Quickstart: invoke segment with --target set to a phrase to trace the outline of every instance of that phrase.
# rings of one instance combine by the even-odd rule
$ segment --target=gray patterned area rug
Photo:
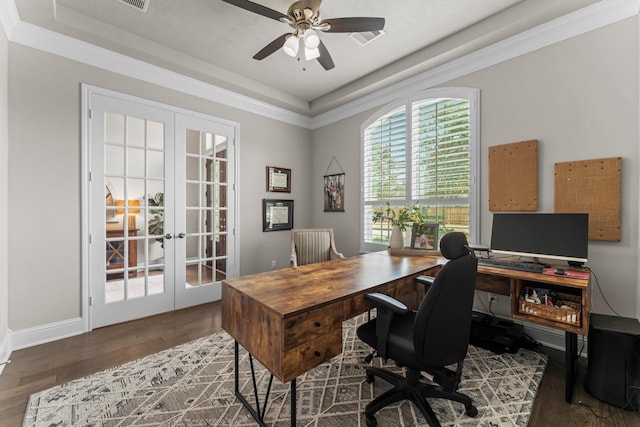
[[[234,395],[234,341],[224,331],[123,365],[57,386],[30,396],[22,426],[256,426],[255,421]],[[431,399],[430,403],[443,426],[526,426],[540,381],[546,365],[546,356],[522,349],[516,354],[495,354],[482,348],[470,347],[464,368],[460,391],[471,396],[479,412],[476,418],[465,416],[463,405],[439,399]],[[356,337],[355,329],[365,318],[361,316],[344,324],[343,353],[297,379],[297,419],[300,426],[366,426],[363,411],[367,403],[390,387],[384,380],[378,379],[371,385],[365,381],[364,358],[371,350]],[[284,385],[274,378],[265,417],[268,426],[290,426],[289,384]],[[428,425],[418,410],[410,402],[401,402],[377,412],[378,426],[419,426]],[[249,402],[255,402],[247,352],[240,350],[240,385]],[[256,362],[257,377],[261,406],[269,379],[269,373]],[[392,363],[388,363],[388,369],[400,370]],[[375,358],[373,363],[382,366],[381,358]]]

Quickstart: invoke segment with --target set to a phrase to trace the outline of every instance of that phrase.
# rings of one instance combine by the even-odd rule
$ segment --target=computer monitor
[[[494,213],[492,231],[490,247],[491,253],[568,261],[572,265],[580,265],[587,262],[588,254],[588,214],[584,213]]]

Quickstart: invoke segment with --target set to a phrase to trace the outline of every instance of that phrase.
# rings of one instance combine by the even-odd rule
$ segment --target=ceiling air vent
[[[362,45],[365,45],[378,38],[385,34],[383,30],[375,30],[377,31],[372,31],[352,33],[349,34],[352,38]]]
[[[119,0],[120,2],[130,6],[138,10],[146,13],[150,0]]]

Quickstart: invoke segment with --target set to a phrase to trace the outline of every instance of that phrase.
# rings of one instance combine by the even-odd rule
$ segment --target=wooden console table
[[[134,269],[137,265],[137,240],[130,238],[137,236],[138,229],[130,229],[128,232],[129,239],[124,239],[124,230],[120,229],[106,229],[106,236],[108,239],[115,238],[121,238],[121,240],[107,240],[106,245],[106,249],[107,253],[106,258],[106,266],[107,270],[120,269],[124,269],[125,251],[125,242],[128,242],[128,267],[134,268],[128,272],[132,277],[137,277],[137,270]],[[118,273],[106,273],[109,274],[120,274]]]

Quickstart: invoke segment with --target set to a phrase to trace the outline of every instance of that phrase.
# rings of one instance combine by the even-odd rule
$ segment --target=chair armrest
[[[335,259],[345,259],[344,255],[342,253],[338,252],[335,246],[333,239],[331,239],[330,244],[329,258],[330,260]]]
[[[296,249],[295,250],[295,245],[293,237],[293,234],[292,234],[290,250],[290,267],[296,267],[298,266]]]
[[[431,276],[421,275],[417,277],[416,278],[416,282],[423,284],[425,288],[426,292],[433,284],[435,280],[435,277]]]
[[[391,311],[394,313],[402,314],[406,313],[410,311],[406,305],[390,296],[384,294],[378,293],[372,293],[365,295],[365,299],[371,301],[376,307]]]
[[[336,247],[335,244],[334,238],[333,231],[330,231],[330,249],[329,258],[330,260],[335,259],[345,259],[345,258],[342,253],[338,252]]]
[[[376,351],[379,356],[386,360],[387,358],[387,343],[390,331],[390,326],[394,315],[403,315],[412,312],[405,304],[387,295],[379,293],[373,293],[365,295],[365,299],[370,301],[377,307],[376,328],[376,332],[377,340]]]

